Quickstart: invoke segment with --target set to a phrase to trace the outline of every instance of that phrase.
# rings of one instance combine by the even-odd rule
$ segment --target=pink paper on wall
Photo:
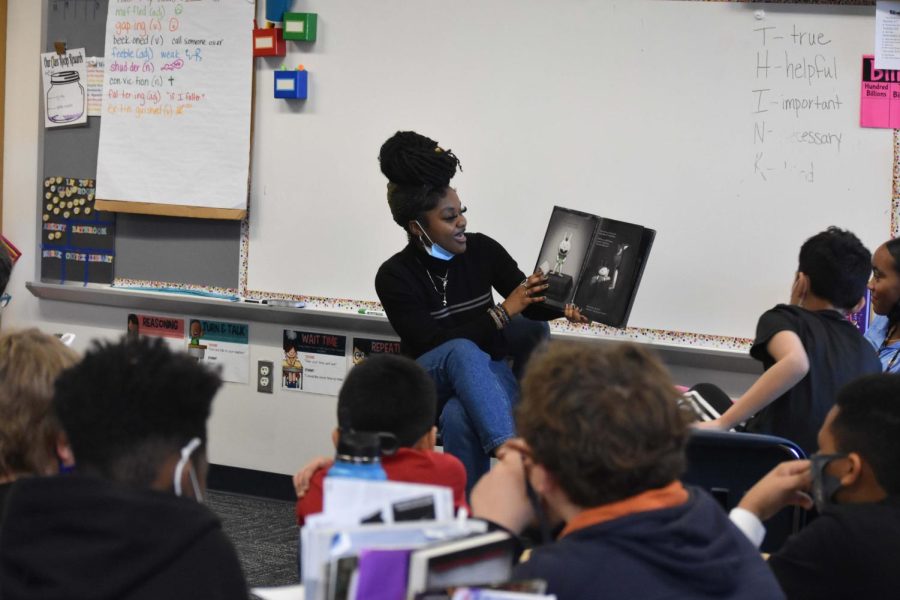
[[[862,62],[861,95],[860,110],[860,127],[900,129],[900,70],[875,69],[873,55],[864,55]]]

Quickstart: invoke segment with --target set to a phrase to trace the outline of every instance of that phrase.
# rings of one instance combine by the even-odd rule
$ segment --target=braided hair
[[[381,171],[389,179],[387,197],[394,222],[406,230],[410,221],[421,220],[422,214],[435,207],[441,198],[445,195],[451,178],[455,175],[457,167],[461,168],[460,160],[449,150],[444,150],[432,139],[411,131],[396,133],[382,145],[379,155]]]

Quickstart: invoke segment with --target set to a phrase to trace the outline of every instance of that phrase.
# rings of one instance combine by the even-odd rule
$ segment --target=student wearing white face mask
[[[761,523],[790,503],[809,508],[814,504],[821,515],[770,557],[769,564],[788,597],[823,600],[845,598],[894,598],[900,589],[900,571],[896,567],[900,549],[900,375],[877,374],[863,377],[847,385],[841,390],[818,435],[819,452],[808,461],[794,461],[781,464],[748,491],[731,515],[732,521],[758,546],[766,532]]]
[[[94,345],[81,362],[62,372],[56,382],[53,409],[71,445],[75,460],[74,473],[52,477],[19,479],[8,498],[6,518],[0,531],[0,595],[6,600],[40,598],[48,600],[113,598],[134,600],[148,598],[246,600],[247,589],[238,558],[217,517],[200,503],[206,479],[206,424],[214,396],[220,385],[219,377],[184,354],[173,354],[162,341],[143,338]]]
[[[515,434],[511,410],[518,398],[518,382],[505,359],[511,354],[519,367],[535,344],[548,335],[544,322],[564,315],[543,305],[547,278],[539,272],[526,277],[503,247],[486,235],[467,232],[466,210],[454,189],[448,186],[460,163],[452,151],[441,148],[435,141],[414,132],[398,132],[383,144],[379,158],[382,172],[388,179],[388,202],[394,221],[407,233],[408,245],[381,265],[375,280],[376,292],[394,329],[401,338],[402,353],[418,361],[435,380],[439,401],[439,421],[445,450],[459,457],[466,468],[469,488],[488,470],[491,453]],[[588,321],[573,307],[568,307],[564,316],[579,323]],[[506,299],[495,306],[492,289]]]

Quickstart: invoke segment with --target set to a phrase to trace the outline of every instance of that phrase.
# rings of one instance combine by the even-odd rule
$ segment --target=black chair
[[[687,446],[687,472],[683,478],[684,482],[708,490],[728,512],[737,505],[747,490],[779,463],[807,457],[801,448],[787,439],[767,435],[699,430],[693,430]],[[765,523],[767,532],[761,548],[763,552],[773,552],[780,548],[789,536],[797,532],[805,523],[805,511],[798,507],[787,507]]]

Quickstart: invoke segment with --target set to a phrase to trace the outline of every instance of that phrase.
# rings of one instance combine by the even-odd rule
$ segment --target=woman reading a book
[[[547,321],[564,315],[543,305],[547,277],[539,271],[526,277],[502,246],[484,234],[466,233],[465,207],[449,184],[460,163],[455,154],[416,132],[398,132],[383,144],[379,158],[382,172],[388,179],[388,202],[394,221],[407,232],[408,245],[382,264],[375,278],[376,291],[391,324],[400,337],[402,352],[418,361],[434,379],[439,396],[439,421],[445,450],[458,457],[466,468],[468,489],[489,469],[492,451],[515,435],[512,409],[518,398],[518,383],[513,371],[521,368],[533,347],[548,335]],[[566,306],[565,316],[573,322],[588,322],[574,306]],[[492,288],[506,299],[494,305]],[[513,368],[508,365],[507,358],[513,358]]]

